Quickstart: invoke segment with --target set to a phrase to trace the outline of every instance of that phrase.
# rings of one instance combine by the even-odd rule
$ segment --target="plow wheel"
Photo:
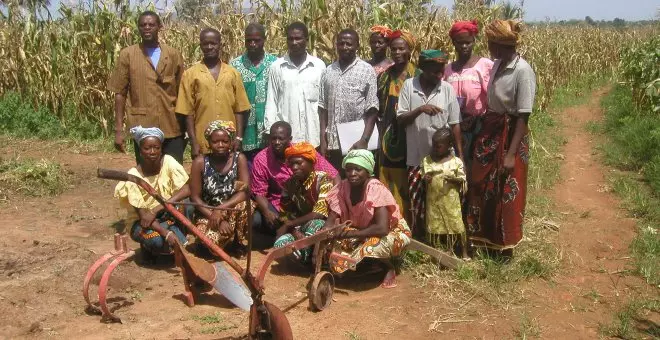
[[[321,311],[328,307],[331,303],[335,284],[333,275],[327,271],[321,271],[315,275],[308,293],[310,305],[313,311]]]
[[[293,340],[293,333],[285,314],[276,306],[266,301],[264,301],[262,305],[258,306],[255,304],[252,305],[250,313],[250,339],[267,340]]]

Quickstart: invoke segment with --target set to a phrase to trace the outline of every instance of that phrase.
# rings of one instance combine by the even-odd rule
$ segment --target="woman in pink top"
[[[480,128],[479,117],[487,111],[487,88],[493,63],[490,59],[477,56],[472,53],[475,42],[475,38],[478,33],[477,21],[457,21],[448,32],[457,53],[457,60],[449,64],[445,69],[444,80],[451,84],[456,92],[461,110],[462,120],[461,126],[463,139],[464,161],[468,163],[465,169],[469,169],[469,163],[472,158],[472,140]]]

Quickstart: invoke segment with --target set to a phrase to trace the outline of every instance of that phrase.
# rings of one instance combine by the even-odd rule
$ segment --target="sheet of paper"
[[[360,139],[363,133],[365,126],[364,120],[359,120],[357,121],[337,124],[337,128],[340,147],[343,155],[347,154],[352,145]],[[376,150],[378,146],[379,137],[377,128],[375,127],[368,144],[367,150]]]

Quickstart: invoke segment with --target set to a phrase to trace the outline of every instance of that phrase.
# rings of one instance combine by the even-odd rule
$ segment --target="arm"
[[[389,225],[390,213],[385,206],[375,208],[373,223],[366,228],[362,229],[352,230],[348,230],[343,232],[338,235],[338,238],[359,238],[378,237],[382,237],[386,236],[389,232]]]
[[[191,168],[190,181],[189,179],[190,200],[195,203],[200,204],[207,204],[202,199],[202,173],[204,165],[204,157],[198,157],[193,160]],[[213,212],[211,210],[200,206],[199,206],[195,210],[209,220]]]
[[[238,180],[244,183],[249,183],[249,174],[247,158],[241,153],[238,157]],[[231,208],[235,207],[239,203],[247,200],[248,196],[247,192],[245,190],[241,190],[234,193],[228,200],[223,203],[220,207],[225,208]]]
[[[270,131],[270,127],[276,122],[283,119],[278,109],[279,95],[279,73],[278,75],[279,68],[275,65],[271,65],[268,80],[266,101],[264,117],[264,131]]]
[[[319,151],[324,158],[327,154],[327,139],[326,132],[328,117],[328,111],[320,106],[319,105],[318,110],[320,125],[320,144]]]
[[[527,122],[528,116],[524,114],[520,114],[525,116],[516,117],[512,117],[514,129],[513,135],[503,164],[505,170],[510,173],[513,169],[515,164],[515,156],[518,151],[520,143],[523,137],[527,132],[528,127]]]
[[[462,150],[462,132],[460,126],[460,124],[455,124],[451,125],[452,132],[454,139],[454,144],[456,151],[457,154],[455,155],[464,160],[463,148]]]
[[[115,146],[116,150],[125,153],[125,149],[123,131],[124,118],[125,112],[126,98],[125,94],[121,93],[116,93],[115,96],[114,108],[115,114]]]
[[[339,215],[333,211],[329,211],[328,217],[327,218],[322,229],[324,229],[332,227],[336,224],[338,219],[339,219]]]
[[[200,155],[201,149],[197,139],[195,128],[195,124],[194,115],[187,115],[186,118],[186,129],[189,139],[191,143],[191,157],[193,160]]]

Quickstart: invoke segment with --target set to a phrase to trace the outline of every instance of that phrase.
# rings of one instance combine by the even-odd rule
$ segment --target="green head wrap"
[[[367,170],[372,177],[374,174],[375,161],[372,152],[362,149],[358,149],[352,150],[344,157],[341,167],[345,169],[347,164],[351,164],[359,166]]]
[[[446,64],[448,60],[447,54],[440,50],[423,50],[420,54],[418,63],[420,64],[424,62],[435,62],[441,64]]]

